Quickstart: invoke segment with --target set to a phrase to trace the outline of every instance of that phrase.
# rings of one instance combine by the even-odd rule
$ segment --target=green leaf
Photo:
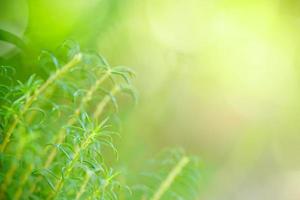
[[[6,31],[2,29],[0,29],[0,40],[13,44],[17,47],[23,50],[26,48],[26,45],[23,40],[14,34],[10,32]]]

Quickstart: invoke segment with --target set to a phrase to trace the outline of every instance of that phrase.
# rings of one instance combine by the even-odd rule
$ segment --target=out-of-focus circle
[[[176,1],[168,0],[160,1],[162,0],[149,0],[147,3],[147,16],[151,30],[160,42],[173,48],[182,51],[193,51],[194,49],[199,47],[199,43],[205,31],[200,27],[205,27],[204,23],[208,20],[202,20],[208,17],[210,5],[206,2],[204,2],[197,0],[192,0],[188,1],[180,0]]]

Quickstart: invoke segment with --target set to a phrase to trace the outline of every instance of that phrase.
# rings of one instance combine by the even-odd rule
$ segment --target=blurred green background
[[[250,199],[263,200],[298,200],[300,195],[300,94],[299,52],[300,48],[300,1],[293,0],[142,0],[1,0],[0,9],[0,28],[14,33],[25,40],[29,48],[20,53],[18,49],[8,44],[0,43],[0,51],[1,61],[16,67],[19,79],[23,79],[33,72],[39,72],[35,64],[35,59],[41,49],[54,49],[66,39],[73,39],[81,44],[82,49],[92,49],[101,52],[112,65],[124,65],[132,67],[138,73],[135,83],[140,95],[139,104],[133,109],[122,110],[123,126],[122,137],[119,142],[120,162],[137,169],[141,162],[167,147],[183,147],[189,152],[200,156],[206,164],[207,176],[199,200],[246,200]]]

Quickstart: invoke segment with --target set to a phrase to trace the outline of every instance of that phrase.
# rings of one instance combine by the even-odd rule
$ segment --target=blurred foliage
[[[300,146],[299,123],[300,118],[299,93],[300,75],[299,66],[299,30],[300,5],[297,0],[214,0],[210,1],[200,0],[177,1],[165,0],[99,0],[51,1],[47,0],[31,1],[13,0],[20,2],[18,8],[9,8],[18,11],[13,19],[8,18],[6,5],[18,5],[11,3],[1,3],[1,15],[0,29],[9,30],[3,21],[13,24],[23,24],[15,34],[24,39],[30,48],[24,53],[10,47],[5,53],[0,52],[2,64],[14,66],[17,78],[23,80],[34,72],[46,77],[45,73],[36,67],[35,58],[41,49],[53,49],[67,38],[75,39],[85,48],[96,49],[106,55],[113,65],[120,63],[134,68],[139,78],[134,82],[140,92],[139,108],[134,110],[126,109],[122,110],[123,130],[126,134],[120,143],[120,162],[126,163],[133,169],[141,169],[141,160],[149,158],[166,146],[182,146],[190,152],[199,153],[210,166],[210,178],[201,199],[282,199],[295,200],[299,195],[299,172],[300,160],[298,155]]]

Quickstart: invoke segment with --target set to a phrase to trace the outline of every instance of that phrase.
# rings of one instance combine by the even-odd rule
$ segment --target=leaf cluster
[[[89,51],[82,51],[75,41],[67,40],[53,52],[44,49],[38,57],[38,66],[46,72],[48,76],[33,74],[24,82],[16,80],[14,68],[7,66],[0,66],[0,100],[0,199],[30,199],[34,200],[45,199],[89,199],[93,200],[138,199],[158,200],[163,199],[193,199],[197,197],[198,182],[201,177],[199,161],[179,151],[169,151],[148,163],[149,168],[141,175],[135,175],[138,183],[127,185],[121,180],[131,178],[122,175],[117,166],[108,161],[113,157],[118,161],[118,150],[115,144],[115,138],[120,135],[120,129],[115,119],[120,108],[119,97],[126,94],[132,97],[134,103],[137,103],[137,93],[132,84],[132,80],[135,76],[134,71],[124,66],[111,66],[103,56],[95,52]]]

